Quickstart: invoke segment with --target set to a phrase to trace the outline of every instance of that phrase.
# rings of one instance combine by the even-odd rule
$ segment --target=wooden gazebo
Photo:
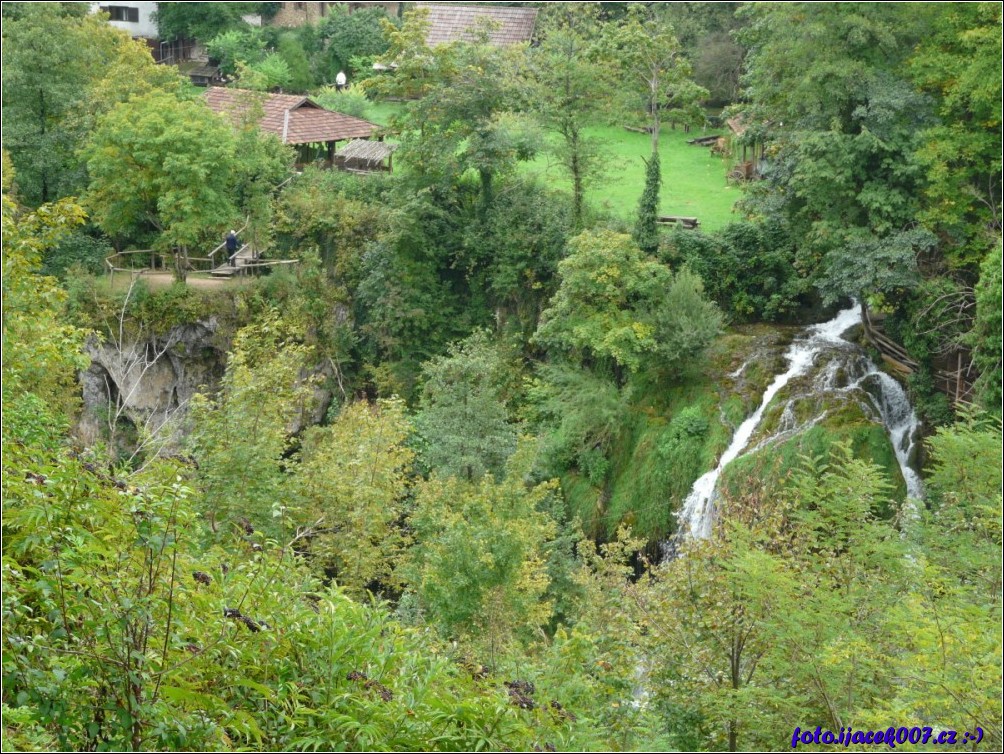
[[[259,128],[275,134],[285,143],[297,148],[297,164],[301,166],[322,160],[330,167],[333,163],[337,144],[343,141],[377,139],[382,127],[365,120],[323,108],[308,97],[300,95],[272,94],[220,87],[211,87],[204,93],[205,101],[213,111],[227,115],[239,123],[256,108],[260,108]]]
[[[392,172],[392,156],[397,146],[380,141],[358,139],[351,141],[336,151],[334,158],[334,165],[339,168],[350,172],[363,173]]]

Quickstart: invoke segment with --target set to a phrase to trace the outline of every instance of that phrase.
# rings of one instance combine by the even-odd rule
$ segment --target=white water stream
[[[866,393],[875,412],[886,428],[906,483],[908,496],[917,499],[923,497],[923,487],[919,476],[911,466],[919,422],[901,385],[881,370],[857,347],[840,337],[848,330],[861,322],[860,306],[854,305],[827,322],[810,327],[790,345],[785,355],[788,365],[786,371],[777,375],[765,392],[757,410],[739,426],[716,467],[699,478],[694,484],[679,514],[679,535],[700,538],[710,537],[715,519],[716,486],[723,469],[746,450],[771,401],[794,378],[806,373],[823,351],[837,351],[838,355],[813,382],[813,390],[847,392],[860,390]],[[820,420],[821,415],[798,427],[791,399],[783,411],[779,432],[755,446],[754,451],[782,437],[798,433]],[[738,377],[744,365],[732,375]]]

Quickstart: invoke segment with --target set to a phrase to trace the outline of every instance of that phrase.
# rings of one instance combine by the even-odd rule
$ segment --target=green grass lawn
[[[734,219],[732,209],[742,190],[726,182],[726,172],[732,163],[712,154],[710,148],[688,145],[687,140],[707,134],[699,131],[689,133],[664,127],[660,139],[660,153],[663,182],[660,194],[660,209],[662,214],[698,217],[704,230],[716,230]],[[607,174],[595,181],[587,191],[587,202],[594,207],[607,210],[617,216],[631,221],[634,217],[644,184],[645,165],[642,159],[650,154],[650,138],[647,134],[630,132],[619,126],[589,128],[588,134],[601,139],[608,164]],[[570,190],[570,182],[551,154],[543,153],[523,167],[525,171],[538,175],[547,182],[562,189]],[[374,122],[385,125],[403,107],[401,102],[374,102],[367,117]]]
[[[399,102],[386,102],[382,101],[376,102],[371,101],[365,118],[380,125],[387,125],[392,117],[398,113],[403,109],[403,103]]]
[[[733,206],[741,194],[741,189],[726,182],[726,173],[730,164],[713,154],[709,148],[689,145],[687,140],[706,134],[698,131],[688,133],[663,127],[660,139],[660,158],[662,177],[660,196],[660,214],[697,217],[705,230],[718,229],[734,219]],[[618,126],[589,128],[588,135],[603,139],[608,168],[606,174],[587,188],[587,203],[627,219],[633,219],[644,185],[645,164],[643,159],[651,153],[650,135],[628,131]],[[551,155],[543,154],[527,165],[527,170],[538,174],[553,185],[570,190],[570,181]]]

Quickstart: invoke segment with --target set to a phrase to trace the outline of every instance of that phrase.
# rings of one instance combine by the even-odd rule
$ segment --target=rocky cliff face
[[[80,374],[83,409],[77,432],[84,445],[91,445],[100,440],[110,441],[121,452],[131,454],[147,437],[156,436],[155,446],[176,446],[183,440],[188,404],[196,393],[212,393],[217,390],[225,372],[229,343],[219,335],[216,318],[173,327],[166,335],[131,339],[98,341],[95,337],[85,346],[92,364]],[[308,426],[322,421],[332,401],[332,392],[320,385],[288,429],[292,435]],[[332,374],[330,365],[322,364],[302,376],[317,378],[322,386]]]
[[[79,426],[80,437],[87,445],[110,436],[118,441],[128,441],[122,435],[129,435],[140,429],[149,432],[169,433],[169,441],[176,441],[188,403],[197,392],[216,389],[226,368],[226,347],[216,335],[216,321],[211,319],[173,328],[163,336],[100,342],[95,338],[88,342],[86,349],[91,361],[89,368],[80,375],[84,408]]]

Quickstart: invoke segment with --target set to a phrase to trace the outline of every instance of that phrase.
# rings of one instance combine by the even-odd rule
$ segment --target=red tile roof
[[[480,19],[488,18],[496,22],[499,26],[488,34],[491,44],[502,46],[531,41],[538,10],[533,8],[448,5],[436,3],[417,3],[416,8],[428,10],[429,29],[426,39],[427,45],[431,47],[441,44],[458,41],[472,41]]]
[[[277,134],[284,143],[294,144],[336,141],[359,138],[371,138],[381,128],[375,123],[322,108],[307,97],[300,95],[265,94],[244,90],[219,87],[211,87],[204,93],[205,101],[212,110],[238,118],[243,110],[256,106],[259,97],[263,97],[261,107],[264,113],[259,125],[262,130]]]

